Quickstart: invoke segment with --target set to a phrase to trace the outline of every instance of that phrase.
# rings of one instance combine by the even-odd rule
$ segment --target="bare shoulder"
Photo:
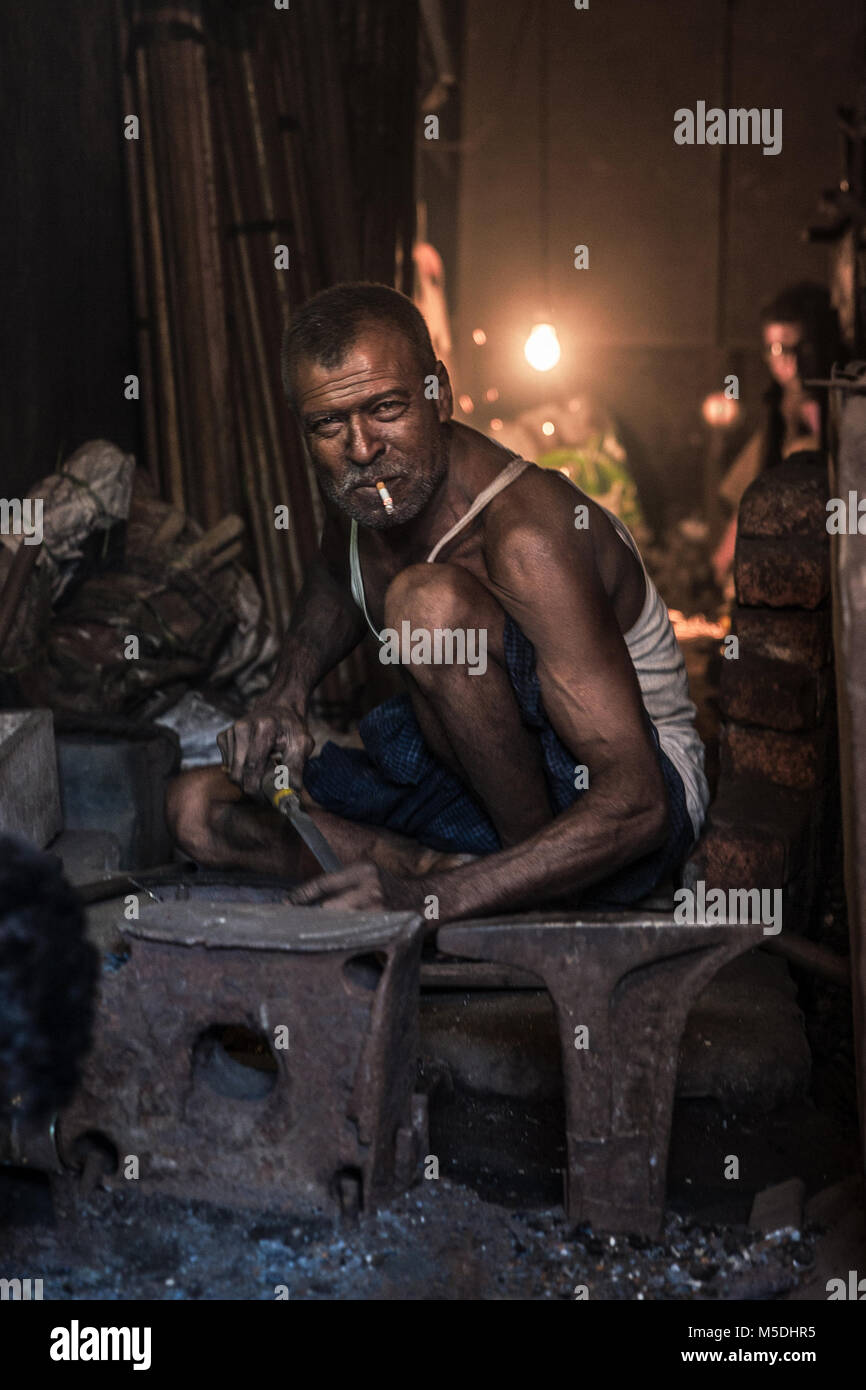
[[[606,512],[589,496],[554,471],[531,466],[491,502],[482,516],[486,517],[483,544],[485,563],[494,588],[503,592],[521,592],[550,602],[559,590],[569,587],[587,603],[612,604],[621,632],[627,632],[635,623],[645,600],[646,588],[641,565],[628,546],[624,545]]]
[[[520,476],[493,499],[485,510],[485,552],[491,561],[511,549],[530,550],[552,558],[565,544],[570,555],[582,556],[585,563],[594,561],[599,541],[605,546],[608,535],[615,540],[615,533],[605,513],[592,499],[557,472],[532,464]]]

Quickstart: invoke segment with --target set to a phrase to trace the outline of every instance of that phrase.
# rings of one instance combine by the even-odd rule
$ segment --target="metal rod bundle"
[[[248,554],[276,629],[283,630],[318,543],[324,513],[313,470],[283,395],[280,373],[281,332],[294,307],[325,285],[350,278],[395,282],[399,260],[401,289],[410,286],[414,196],[416,6],[408,0],[295,0],[288,11],[266,6],[204,6],[201,0],[117,0],[124,69],[125,113],[139,116],[141,138],[127,142],[130,217],[146,463],[162,497],[209,528],[234,511],[247,523]],[[332,714],[346,713],[384,688],[382,666],[367,651],[355,654],[321,684],[320,704]],[[275,507],[289,507],[289,530],[275,527]],[[276,247],[288,248],[289,268],[277,267]]]

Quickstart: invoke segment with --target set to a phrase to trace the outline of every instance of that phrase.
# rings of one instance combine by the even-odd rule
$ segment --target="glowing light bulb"
[[[541,425],[542,433],[546,436],[552,436],[555,432],[555,424],[551,421],[546,421]]]
[[[702,415],[708,425],[718,428],[725,428],[730,426],[738,419],[740,411],[739,402],[734,399],[726,397],[723,392],[715,392],[707,396],[702,403]]]
[[[472,399],[469,395],[465,394],[459,397],[458,403],[462,412],[469,415],[474,409],[474,403]]]
[[[492,430],[497,431],[503,429],[503,420],[497,417],[493,417],[490,422],[490,426]]]
[[[487,337],[486,332],[482,329],[478,328],[473,331],[472,337],[475,344],[480,346],[485,345],[487,341]]]
[[[535,324],[523,348],[527,361],[535,370],[543,372],[551,369],[560,361],[561,350],[556,331],[553,325],[546,323]]]

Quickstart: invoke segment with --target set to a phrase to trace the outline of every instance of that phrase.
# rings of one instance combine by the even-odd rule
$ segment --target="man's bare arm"
[[[351,595],[347,544],[342,529],[332,515],[327,514],[319,552],[308,572],[294,605],[273,681],[264,698],[292,706],[305,714],[310,695],[320,680],[358,645],[365,633],[365,619]]]
[[[451,920],[497,909],[515,910],[534,906],[583,889],[660,845],[668,831],[667,793],[634,669],[595,563],[590,533],[569,528],[570,515],[557,509],[542,519],[529,515],[494,532],[486,556],[497,599],[534,645],[543,706],[558,737],[589,770],[589,790],[571,807],[522,843],[457,869],[417,881],[411,892],[438,895],[440,920]],[[386,899],[399,907],[397,885],[385,885]]]
[[[273,681],[242,718],[219,738],[223,759],[232,780],[249,795],[257,795],[273,751],[288,765],[292,786],[301,787],[304,764],[315,746],[305,724],[310,695],[320,680],[357,646],[364,634],[365,619],[351,596],[345,535],[335,518],[328,513],[319,552],[296,599]]]

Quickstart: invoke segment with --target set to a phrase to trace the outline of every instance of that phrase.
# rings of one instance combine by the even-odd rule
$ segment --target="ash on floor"
[[[595,1236],[584,1228],[570,1231],[559,1210],[508,1210],[445,1178],[423,1182],[382,1213],[362,1215],[354,1228],[275,1215],[232,1212],[205,1204],[99,1190],[73,1208],[65,1192],[37,1183],[31,1175],[27,1196],[17,1195],[15,1223],[4,1238],[4,1274],[43,1278],[45,1299],[160,1300],[448,1300],[676,1300],[773,1299],[794,1291],[814,1267],[816,1227],[761,1237],[737,1227],[693,1224],[670,1212],[661,1241]]]

